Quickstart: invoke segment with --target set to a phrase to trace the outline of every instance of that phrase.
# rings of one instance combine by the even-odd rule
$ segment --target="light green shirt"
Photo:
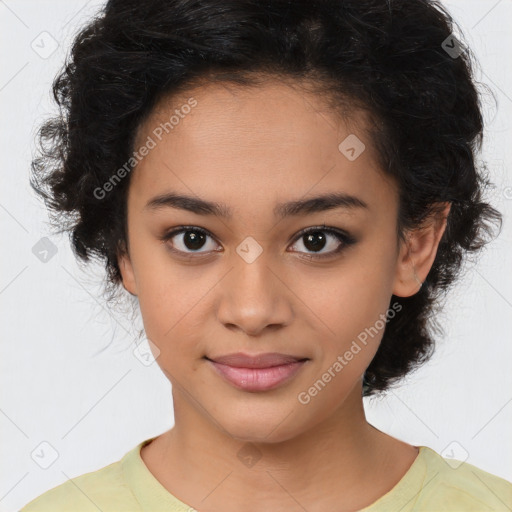
[[[444,458],[429,447],[419,445],[419,454],[407,472],[393,488],[374,503],[361,510],[365,512],[463,512],[512,511],[512,483],[465,462],[456,467],[454,460]],[[142,442],[126,454],[122,459],[103,468],[74,478],[44,493],[22,508],[21,512],[122,512],[134,511],[155,512],[193,512],[195,509],[179,500],[165,489],[149,470],[140,456],[141,447],[150,442],[152,438]]]

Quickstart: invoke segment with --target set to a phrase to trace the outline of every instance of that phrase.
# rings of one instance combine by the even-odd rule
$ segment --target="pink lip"
[[[239,353],[215,358],[215,360],[207,358],[212,365],[219,374],[236,387],[248,391],[263,391],[273,389],[287,381],[301,369],[307,359],[283,354],[273,353],[267,353],[254,356]]]

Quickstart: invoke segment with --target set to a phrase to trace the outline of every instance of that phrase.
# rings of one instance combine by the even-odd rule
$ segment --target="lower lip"
[[[273,389],[283,384],[294,376],[302,367],[306,361],[299,361],[283,365],[266,368],[247,368],[233,367],[208,360],[219,374],[236,387],[246,391],[265,391]]]

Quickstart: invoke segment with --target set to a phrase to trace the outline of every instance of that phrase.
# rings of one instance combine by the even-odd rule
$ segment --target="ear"
[[[426,278],[432,266],[436,256],[439,243],[445,230],[448,216],[451,207],[451,203],[440,203],[441,210],[435,212],[419,227],[412,230],[407,233],[405,242],[402,242],[398,256],[393,291],[394,295],[402,297],[408,297],[413,295],[418,292]]]
[[[132,265],[131,260],[129,256],[128,251],[125,250],[118,252],[118,263],[122,278],[122,282],[125,289],[131,294],[136,296],[138,294],[135,276]]]

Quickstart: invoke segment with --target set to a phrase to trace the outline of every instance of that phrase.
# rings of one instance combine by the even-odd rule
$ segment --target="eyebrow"
[[[357,197],[343,193],[330,193],[324,195],[277,204],[273,211],[275,216],[282,218],[293,216],[305,215],[340,208],[351,209],[360,208],[369,209],[367,203]],[[195,197],[170,192],[161,195],[155,196],[147,202],[144,208],[150,211],[157,211],[166,208],[171,208],[185,210],[192,212],[199,215],[212,215],[228,219],[232,218],[232,210],[226,205],[221,203],[209,201]]]

